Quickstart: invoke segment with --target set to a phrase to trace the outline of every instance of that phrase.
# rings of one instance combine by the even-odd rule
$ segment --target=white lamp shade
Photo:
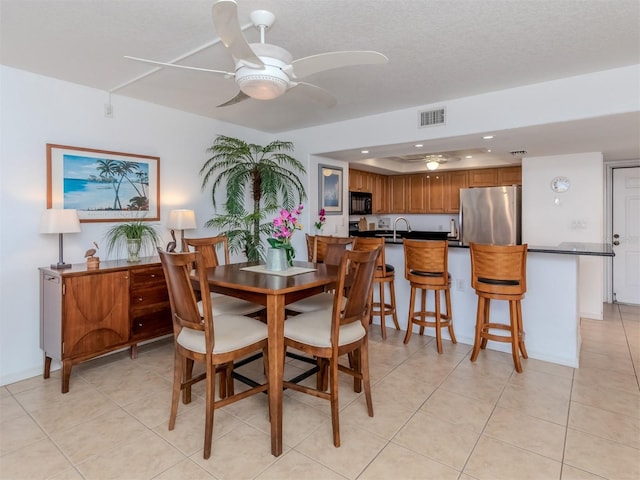
[[[76,209],[48,209],[43,212],[40,223],[40,233],[72,233],[81,231],[79,218]]]
[[[170,211],[169,217],[167,225],[169,228],[178,230],[193,229],[197,228],[195,214],[193,210],[183,209],[179,209]]]

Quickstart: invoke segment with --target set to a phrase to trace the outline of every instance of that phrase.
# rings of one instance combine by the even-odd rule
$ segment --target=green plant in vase
[[[107,250],[109,255],[113,252],[120,252],[126,248],[128,262],[138,262],[140,259],[140,253],[152,255],[160,239],[157,232],[152,224],[146,223],[141,220],[137,220],[132,222],[120,223],[110,228],[106,233],[106,240]]]
[[[303,205],[299,205],[296,209],[289,211],[283,208],[280,212],[280,216],[275,218],[273,222],[273,237],[266,239],[272,248],[284,249],[286,253],[288,267],[292,267],[295,256],[295,250],[291,244],[291,238],[295,230],[301,230],[302,226],[297,220],[303,209]]]

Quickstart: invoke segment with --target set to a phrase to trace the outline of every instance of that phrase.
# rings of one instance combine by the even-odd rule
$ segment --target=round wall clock
[[[550,185],[552,190],[557,193],[564,193],[569,189],[570,185],[570,181],[567,177],[559,176],[552,180]]]

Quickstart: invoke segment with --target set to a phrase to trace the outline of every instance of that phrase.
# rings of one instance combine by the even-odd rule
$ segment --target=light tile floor
[[[371,361],[375,418],[368,418],[363,396],[353,392],[347,377],[340,384],[342,448],[332,446],[329,406],[326,401],[287,390],[284,403],[284,453],[278,459],[271,455],[265,396],[258,395],[216,411],[213,451],[210,460],[202,460],[204,404],[200,385],[192,405],[181,405],[175,431],[167,431],[172,367],[172,342],[165,340],[141,347],[139,357],[132,361],[124,352],[97,359],[73,368],[70,393],[61,395],[59,371],[46,381],[39,376],[0,388],[0,479],[220,479],[362,479],[617,479],[640,479],[640,393],[637,373],[640,368],[640,307],[607,304],[604,321],[582,320],[581,368],[575,369],[529,359],[524,361],[524,374],[515,373],[510,355],[488,350],[482,352],[476,364],[469,361],[470,345],[445,343],[445,352],[438,356],[433,338],[414,335],[409,346],[404,346],[402,332],[390,331],[387,341],[382,341],[377,327],[372,328]],[[288,359],[286,375],[296,374],[301,363]],[[242,368],[250,374],[261,375],[258,362]]]

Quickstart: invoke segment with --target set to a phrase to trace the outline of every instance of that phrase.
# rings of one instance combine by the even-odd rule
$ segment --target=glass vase
[[[140,261],[139,254],[141,246],[141,239],[127,239],[127,248],[128,256],[127,261],[132,263]]]

